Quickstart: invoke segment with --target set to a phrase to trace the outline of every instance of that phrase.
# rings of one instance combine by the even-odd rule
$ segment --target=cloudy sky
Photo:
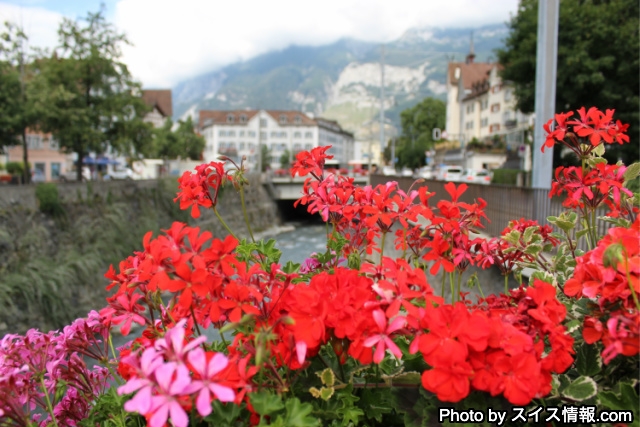
[[[239,60],[244,60],[271,50],[284,48],[292,44],[317,45],[333,42],[343,37],[351,37],[367,41],[382,42],[394,40],[409,28],[418,26],[462,27],[505,22],[517,9],[518,0],[325,0],[321,2],[306,0],[178,0],[0,0],[0,20],[21,23],[29,37],[31,46],[54,47],[57,41],[56,29],[63,16],[81,20],[89,11],[98,12],[101,3],[105,3],[107,19],[128,36],[133,46],[123,48],[124,60],[134,75],[147,88],[170,87],[183,80]]]

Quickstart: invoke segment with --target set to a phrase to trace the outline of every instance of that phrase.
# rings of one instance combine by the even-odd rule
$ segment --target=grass
[[[141,191],[131,201],[120,201],[113,195],[105,200],[93,198],[90,205],[85,201],[64,207],[68,214],[60,220],[54,220],[32,211],[21,221],[29,226],[12,228],[8,221],[0,221],[0,242],[0,305],[0,323],[5,323],[9,332],[23,332],[28,326],[46,330],[58,328],[80,316],[85,316],[89,309],[99,309],[106,304],[104,300],[107,281],[103,277],[110,264],[115,264],[141,248],[142,237],[149,229],[156,233],[162,228],[168,228],[173,220],[187,221],[187,214],[171,202],[176,189],[162,182],[157,188]]]

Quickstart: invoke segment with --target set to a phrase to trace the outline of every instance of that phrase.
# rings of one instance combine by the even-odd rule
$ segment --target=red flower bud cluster
[[[191,214],[193,218],[198,218],[200,215],[199,207],[209,208],[216,206],[220,188],[228,178],[228,174],[224,169],[224,162],[211,162],[196,167],[196,173],[189,171],[185,171],[179,179],[179,191],[177,196],[173,202],[180,200],[180,209],[184,210],[191,206]]]
[[[640,353],[640,307],[638,303],[638,294],[640,294],[640,250],[639,245],[640,219],[636,219],[631,228],[618,227],[610,229],[605,237],[599,241],[597,247],[578,258],[573,277],[566,282],[564,291],[568,296],[589,298],[597,301],[597,306],[593,307],[592,314],[587,316],[584,321],[583,338],[590,344],[600,341],[604,344],[603,358],[606,364],[618,355],[633,356]]]

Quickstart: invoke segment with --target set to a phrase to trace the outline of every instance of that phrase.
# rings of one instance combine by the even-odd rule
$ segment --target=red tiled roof
[[[238,125],[243,125],[254,117],[258,112],[258,110],[201,110],[199,113],[199,128],[202,129],[207,121],[211,120],[213,124]],[[310,118],[305,114],[299,111],[277,110],[265,110],[277,123],[289,126],[291,125],[308,126],[316,125],[316,121]],[[242,115],[246,116],[246,121],[242,122],[240,119]],[[229,116],[233,116],[233,120],[229,121]],[[281,118],[286,119],[286,122],[281,122]],[[299,117],[299,122],[296,121],[296,117]]]
[[[455,78],[455,72],[456,68],[460,68],[460,77],[463,81],[464,89],[471,90],[474,84],[479,81],[486,79],[492,68],[497,65],[494,63],[461,63],[451,62],[448,66],[449,81],[456,86],[459,80]]]
[[[142,98],[144,102],[148,105],[153,108],[157,108],[164,117],[172,117],[172,92],[169,88],[169,90],[142,90]]]

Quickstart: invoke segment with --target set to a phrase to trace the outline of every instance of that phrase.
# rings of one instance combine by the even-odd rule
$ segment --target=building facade
[[[471,51],[464,63],[453,62],[449,63],[447,75],[447,95],[446,126],[447,138],[451,140],[460,141],[463,146],[475,139],[481,142],[497,138],[502,138],[508,141],[512,140],[517,144],[524,143],[520,139],[524,129],[532,125],[533,116],[523,114],[516,109],[516,101],[512,85],[502,81],[499,75],[500,65],[493,63],[474,63],[475,54]]]
[[[263,144],[268,150],[270,158],[264,160],[272,170],[281,168],[281,160],[287,152],[291,163],[295,159],[295,155],[301,151],[324,145],[333,145],[328,153],[334,155],[334,160],[345,167],[354,154],[353,134],[343,130],[337,122],[320,118],[315,119],[304,113],[297,111],[263,110],[201,110],[199,114],[199,130],[206,142],[203,157],[205,162],[217,160],[220,155],[226,156],[238,163],[245,155],[247,168],[252,169],[258,167],[260,148]]]
[[[28,159],[32,172],[37,172],[42,174],[47,181],[55,181],[59,179],[60,175],[66,172],[71,162],[71,156],[63,153],[59,151],[59,147],[57,142],[50,134],[28,131],[26,135],[26,139],[28,152]],[[18,144],[6,148],[8,162],[23,162],[23,149],[22,144]]]

